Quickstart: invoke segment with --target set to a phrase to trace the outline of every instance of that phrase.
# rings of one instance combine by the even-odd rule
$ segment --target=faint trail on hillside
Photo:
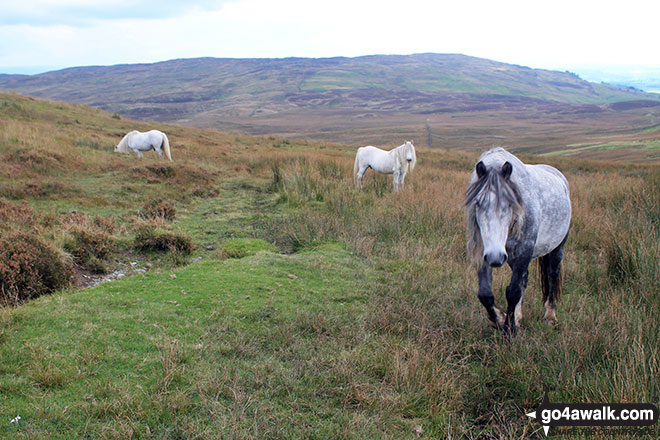
[[[427,132],[427,140],[428,146],[429,148],[433,148],[432,142],[432,138],[433,136],[431,130],[431,128],[427,120],[425,123]]]

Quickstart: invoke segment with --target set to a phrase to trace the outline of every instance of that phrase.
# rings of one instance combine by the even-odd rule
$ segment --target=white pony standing
[[[412,139],[392,150],[387,151],[371,146],[358,148],[354,165],[354,176],[357,187],[362,189],[362,179],[367,169],[370,168],[379,173],[388,174],[393,174],[393,186],[395,193],[403,189],[405,176],[409,169],[412,171],[416,163],[416,154]]]
[[[165,133],[157,130],[152,130],[143,133],[136,130],[133,130],[124,136],[118,145],[114,149],[115,152],[129,153],[132,151],[140,158],[144,157],[142,153],[144,151],[155,150],[161,158],[164,152],[166,157],[172,162],[169,140]]]

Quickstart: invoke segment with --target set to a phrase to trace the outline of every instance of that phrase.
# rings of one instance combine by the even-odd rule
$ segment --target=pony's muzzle
[[[484,254],[484,262],[492,267],[500,267],[507,262],[508,256],[505,252],[493,252]]]

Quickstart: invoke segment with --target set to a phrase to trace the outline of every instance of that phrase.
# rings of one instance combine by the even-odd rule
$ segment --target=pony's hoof
[[[554,326],[557,322],[556,313],[554,309],[552,308],[546,308],[546,311],[544,315],[544,322]]]
[[[489,315],[488,319],[491,326],[496,329],[502,329],[505,324],[506,320],[506,316],[498,309],[494,306],[495,317],[496,321],[493,321]]]
[[[544,321],[548,323],[552,324],[556,323],[557,320],[556,315],[556,306],[548,301],[547,300],[544,304],[545,311],[544,316]]]
[[[496,317],[496,321],[491,320],[489,315],[488,317],[488,321],[491,326],[492,327],[496,329],[502,329],[505,324],[506,320],[506,317],[499,309],[495,308],[494,309]]]
[[[517,332],[517,328],[514,326],[510,326],[506,323],[502,328],[502,334],[505,340],[509,341],[515,336]]]

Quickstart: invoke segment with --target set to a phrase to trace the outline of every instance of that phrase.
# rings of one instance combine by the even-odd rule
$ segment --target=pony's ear
[[[507,161],[503,164],[501,172],[503,178],[505,179],[509,179],[512,173],[512,167],[511,163]]]
[[[481,178],[487,174],[487,169],[485,166],[482,161],[479,161],[476,166],[476,172],[478,177]]]

